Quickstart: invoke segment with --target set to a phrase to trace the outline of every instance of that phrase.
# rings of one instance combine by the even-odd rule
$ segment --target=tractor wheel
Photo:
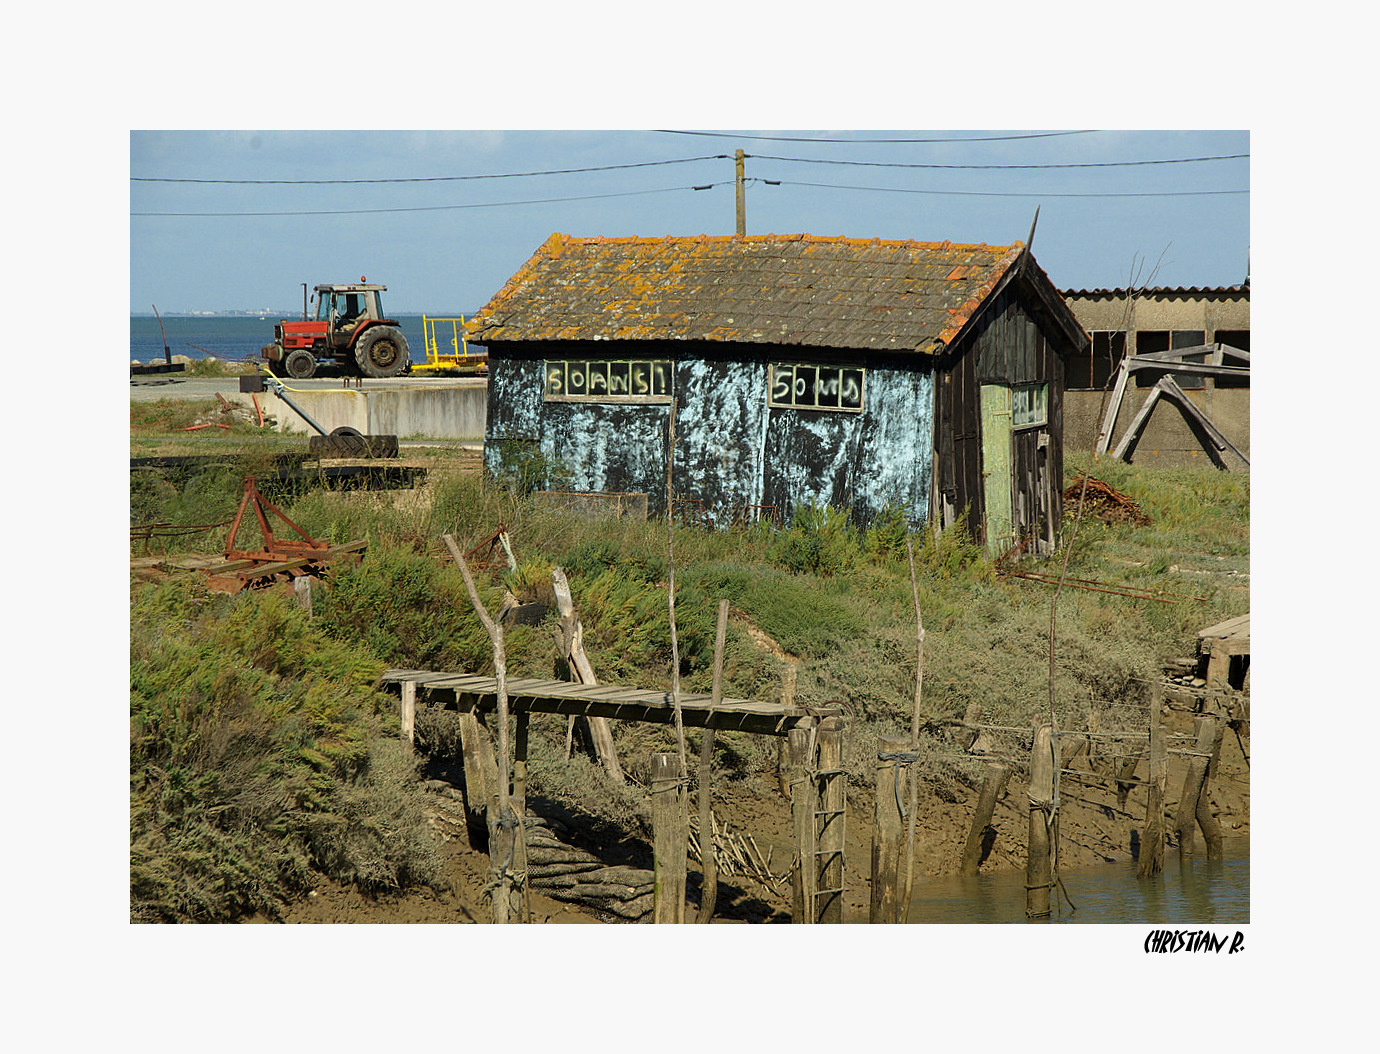
[[[355,357],[357,365],[364,376],[376,378],[391,378],[403,372],[410,360],[407,340],[399,330],[388,326],[376,326],[366,331],[358,340],[355,347]]]
[[[309,379],[316,371],[316,361],[314,356],[311,352],[301,349],[291,351],[283,361],[285,372],[294,379]]]

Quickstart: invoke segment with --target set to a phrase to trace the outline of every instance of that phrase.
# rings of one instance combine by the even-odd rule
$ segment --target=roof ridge
[[[631,235],[621,236],[564,234],[557,232],[549,237],[544,246],[580,244],[591,245],[700,243],[711,242],[803,242],[815,244],[835,244],[877,248],[898,247],[932,250],[975,251],[982,250],[998,254],[1025,247],[1024,242],[1017,240],[1005,245],[990,245],[985,242],[928,241],[915,239],[813,235],[808,232],[716,235],[705,233],[682,235]]]

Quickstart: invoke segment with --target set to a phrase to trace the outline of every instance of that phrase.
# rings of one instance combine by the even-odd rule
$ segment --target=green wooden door
[[[1001,385],[982,385],[981,390],[982,463],[985,509],[986,543],[990,553],[997,556],[1014,544],[1012,521],[1012,476],[1011,453],[1012,411],[1011,388]]]

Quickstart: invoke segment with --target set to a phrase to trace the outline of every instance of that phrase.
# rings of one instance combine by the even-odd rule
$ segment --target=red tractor
[[[383,316],[380,294],[387,286],[366,283],[363,277],[359,284],[321,285],[315,286],[316,319],[308,319],[305,303],[302,321],[281,320],[275,327],[275,343],[261,348],[261,354],[292,378],[304,379],[312,376],[321,362],[338,364],[344,373],[375,378],[390,378],[405,372],[410,366],[409,347],[397,320]]]

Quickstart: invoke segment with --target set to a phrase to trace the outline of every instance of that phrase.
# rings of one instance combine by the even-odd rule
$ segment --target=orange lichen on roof
[[[806,234],[582,238],[553,234],[470,322],[467,336],[478,343],[515,340],[603,339],[719,340],[755,343],[799,343],[846,348],[901,348],[929,353],[952,340],[991,293],[1024,250],[1022,243],[1001,246],[816,236]]]

